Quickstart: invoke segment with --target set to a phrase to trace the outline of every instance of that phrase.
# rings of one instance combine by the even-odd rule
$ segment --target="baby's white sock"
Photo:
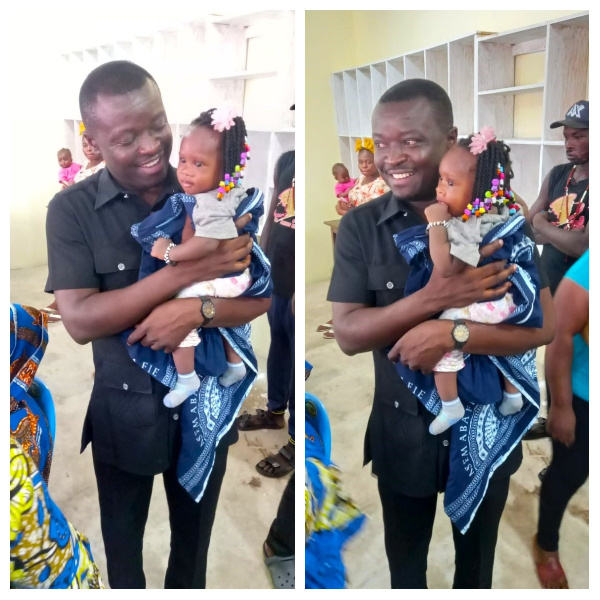
[[[174,408],[182,403],[200,387],[200,380],[195,371],[187,374],[178,374],[178,378],[174,389],[165,396],[162,403],[169,408]]]
[[[246,374],[246,369],[245,365],[243,361],[237,363],[231,363],[227,362],[228,367],[224,374],[219,377],[219,383],[224,387],[229,387],[235,383],[242,380]]]
[[[504,416],[507,416],[519,412],[523,406],[523,401],[522,396],[520,392],[514,393],[509,393],[504,391],[503,395],[503,399],[500,404],[498,408],[499,412]]]
[[[434,435],[438,435],[443,432],[456,423],[464,416],[465,410],[458,396],[455,400],[442,402],[442,408],[439,414],[430,425],[429,432]]]

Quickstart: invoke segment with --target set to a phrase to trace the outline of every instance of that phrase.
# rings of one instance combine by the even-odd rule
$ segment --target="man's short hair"
[[[80,89],[79,100],[80,111],[84,124],[87,130],[94,119],[94,110],[99,95],[116,96],[123,95],[129,92],[140,89],[149,80],[156,83],[150,73],[135,63],[123,60],[118,60],[105,63],[94,69],[85,79]]]
[[[432,81],[424,79],[415,78],[405,80],[389,88],[381,97],[378,103],[381,104],[393,102],[401,102],[421,98],[423,98],[431,104],[436,114],[438,123],[444,131],[451,129],[454,124],[453,111],[451,102],[449,97],[445,90],[439,85]]]

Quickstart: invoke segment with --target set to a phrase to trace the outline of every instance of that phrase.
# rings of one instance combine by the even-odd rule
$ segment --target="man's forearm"
[[[441,310],[434,298],[423,289],[390,305],[383,307],[366,307],[358,305],[354,310],[345,310],[343,304],[333,303],[333,317],[336,340],[344,353],[351,355],[370,351],[392,345],[409,330],[423,321],[429,319]]]
[[[243,325],[250,322],[268,311],[271,303],[271,298],[238,297],[236,298],[210,298],[215,305],[215,318],[209,323],[208,327],[234,327]]]
[[[572,257],[577,258],[581,256],[589,247],[589,239],[587,231],[572,230],[570,231],[559,228],[549,224],[548,226],[544,226],[542,230],[536,229],[536,234],[540,234],[545,240],[545,243],[550,243],[562,252]]]
[[[116,334],[136,325],[158,305],[170,299],[185,285],[175,267],[166,267],[126,288],[104,292],[96,290],[83,290],[55,290],[56,300],[64,323],[69,333],[77,343],[84,344],[92,340]]]

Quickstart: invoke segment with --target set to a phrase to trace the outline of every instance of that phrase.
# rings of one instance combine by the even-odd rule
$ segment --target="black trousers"
[[[282,496],[278,509],[277,515],[271,526],[266,542],[275,555],[283,557],[291,556],[295,554],[294,515],[294,493],[295,471],[290,478]]]
[[[290,438],[295,441],[295,379],[294,361],[295,321],[291,309],[291,298],[272,294],[271,305],[267,314],[270,327],[271,340],[267,360],[267,388],[268,396],[267,409],[273,412],[284,413],[287,408],[289,412],[288,430]]]
[[[540,495],[540,506],[537,537],[538,545],[546,551],[558,551],[559,541],[559,530],[563,516],[569,501],[576,492],[587,480],[589,473],[589,403],[577,396],[573,396],[573,408],[576,419],[574,444],[569,447],[552,439],[552,461],[543,479]]]
[[[154,476],[143,476],[130,473],[93,459],[100,503],[101,525],[107,563],[109,585],[113,589],[142,589],[146,586],[142,553],[144,532],[151,498]],[[201,501],[197,504],[177,481],[175,464],[162,474],[168,503],[171,534],[169,559],[165,580],[165,588],[180,589],[203,589],[206,585],[207,554],[220,490],[226,467],[228,446],[224,445],[218,448],[212,473]]]
[[[395,589],[427,589],[426,573],[428,552],[436,511],[437,495],[419,498],[405,496],[394,491],[379,481],[378,486],[383,509],[385,544],[391,575],[391,586]],[[508,495],[510,477],[504,477],[496,480],[492,477],[487,492],[469,529],[464,535],[452,525],[455,550],[455,572],[453,589],[490,589],[492,584],[492,576],[499,523]]]

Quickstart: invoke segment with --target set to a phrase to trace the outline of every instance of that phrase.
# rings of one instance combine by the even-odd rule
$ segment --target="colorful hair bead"
[[[471,215],[471,210],[468,208],[464,210],[464,215],[468,217],[469,216]]]

